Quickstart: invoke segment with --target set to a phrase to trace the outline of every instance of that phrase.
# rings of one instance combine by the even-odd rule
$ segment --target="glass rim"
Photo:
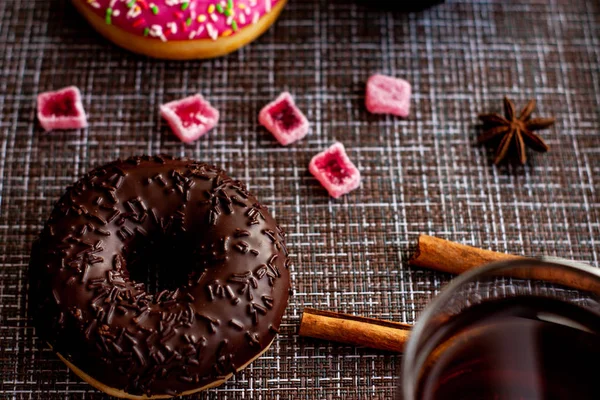
[[[403,360],[401,364],[400,391],[403,395],[404,400],[410,400],[414,399],[415,380],[413,371],[408,368],[416,362],[419,338],[436,310],[450,299],[451,295],[461,286],[479,276],[490,275],[488,274],[528,266],[543,266],[585,274],[590,278],[600,280],[600,270],[590,265],[575,261],[554,257],[536,258],[494,262],[464,272],[452,279],[427,305],[419,317],[413,328],[403,355]]]

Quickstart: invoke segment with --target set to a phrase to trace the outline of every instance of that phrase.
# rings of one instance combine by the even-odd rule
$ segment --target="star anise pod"
[[[478,138],[478,144],[486,143],[501,137],[495,156],[494,163],[498,164],[507,157],[508,153],[511,148],[515,148],[518,160],[521,164],[525,164],[527,160],[526,147],[527,146],[538,152],[547,152],[549,149],[541,137],[532,132],[539,130],[548,128],[555,123],[555,118],[531,118],[531,114],[535,108],[536,100],[530,100],[517,117],[514,104],[506,97],[504,97],[504,104],[505,116],[496,113],[479,115],[479,119],[484,123],[486,129]]]

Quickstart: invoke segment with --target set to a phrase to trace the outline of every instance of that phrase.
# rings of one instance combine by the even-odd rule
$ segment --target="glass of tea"
[[[600,399],[600,271],[592,267],[576,264],[564,264],[525,260],[492,264],[462,274],[453,281],[433,300],[420,317],[412,333],[404,355],[401,388],[404,400],[506,400],[571,399],[575,400]]]

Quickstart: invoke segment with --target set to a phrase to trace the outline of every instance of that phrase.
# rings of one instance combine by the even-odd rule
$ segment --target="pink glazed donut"
[[[180,60],[218,57],[232,52],[253,41],[268,29],[275,21],[283,9],[287,0],[72,0],[73,4],[97,31],[116,44],[131,51],[153,57]]]

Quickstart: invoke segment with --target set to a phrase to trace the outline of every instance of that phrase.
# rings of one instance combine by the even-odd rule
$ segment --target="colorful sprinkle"
[[[141,18],[137,20],[132,24],[133,27],[137,27],[142,25],[145,24],[145,20],[142,18]]]
[[[217,11],[222,14],[224,11],[224,10],[221,4],[219,3],[217,3],[216,6]]]
[[[111,17],[113,12],[112,8],[107,8],[106,11],[105,23],[109,25],[112,24],[112,17]]]
[[[189,6],[189,2],[184,2],[181,7],[181,10],[185,11]]]

